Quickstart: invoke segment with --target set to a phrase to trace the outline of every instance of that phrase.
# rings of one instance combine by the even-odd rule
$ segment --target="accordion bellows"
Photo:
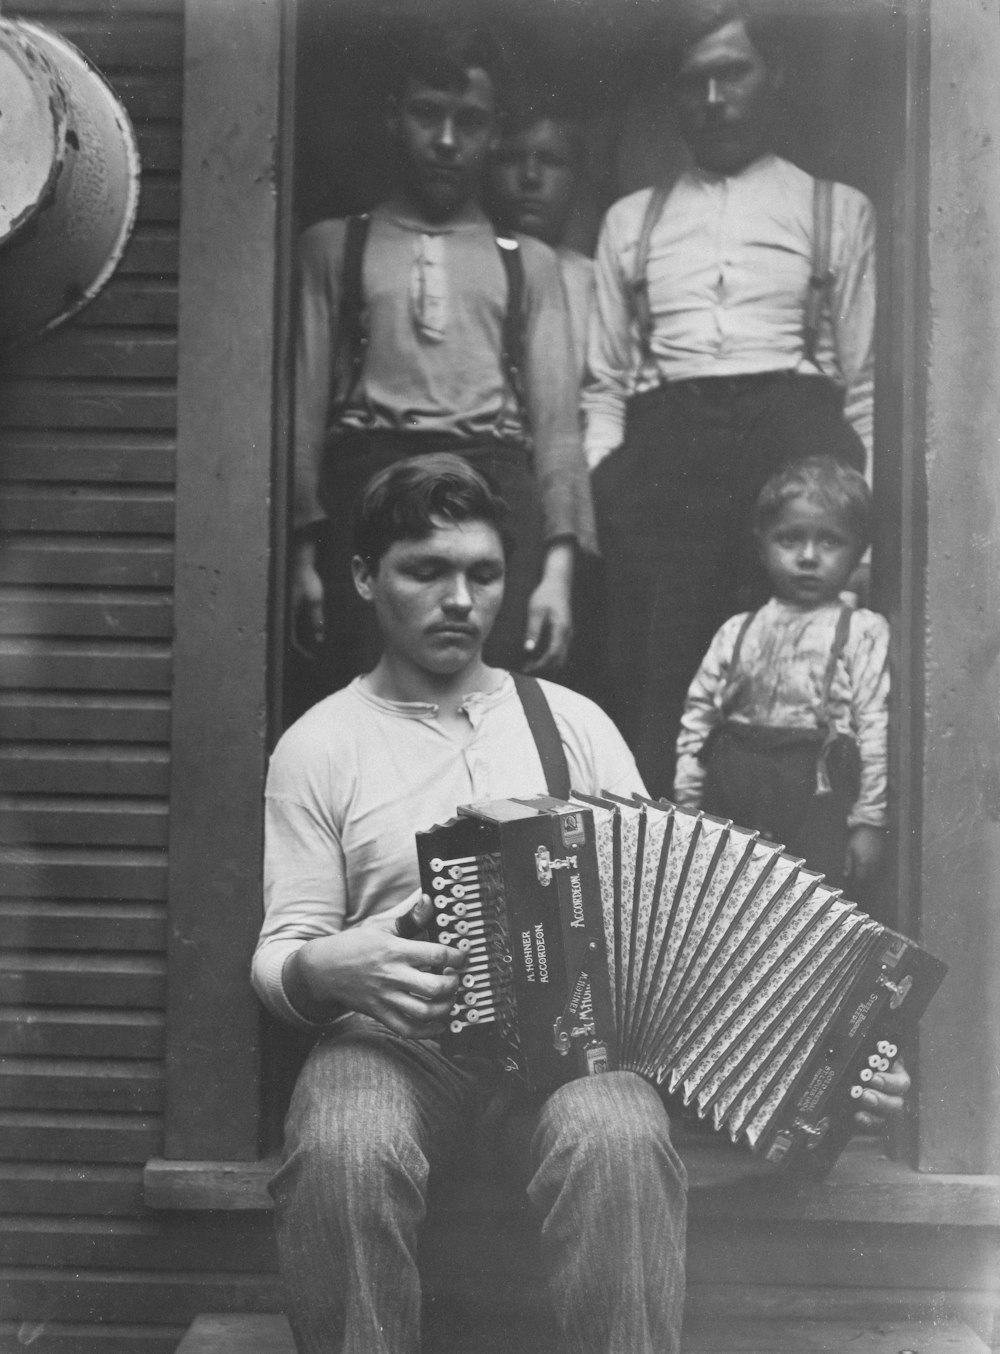
[[[633,1070],[674,1093],[721,1131],[771,1161],[799,1164],[815,1174],[828,1168],[852,1131],[852,1089],[888,1067],[906,1030],[919,1018],[944,975],[945,966],[913,942],[874,921],[782,848],[732,824],[662,802],[574,796],[567,802],[545,796],[467,806],[449,823],[417,835],[422,887],[433,899],[439,939],[469,951],[469,962],[451,1018],[451,1037],[461,1049],[467,1030],[487,1030],[504,1067],[534,1089],[617,1068]]]

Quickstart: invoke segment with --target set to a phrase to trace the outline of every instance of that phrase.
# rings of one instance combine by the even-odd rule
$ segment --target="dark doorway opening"
[[[882,916],[907,930],[914,916],[905,863],[914,841],[917,736],[907,707],[907,675],[917,661],[919,589],[912,584],[922,566],[919,523],[920,486],[915,483],[912,402],[896,339],[913,324],[914,274],[919,265],[906,230],[914,193],[912,153],[915,99],[916,19],[882,3],[773,4],[786,18],[788,70],[776,151],[811,173],[851,184],[873,199],[879,224],[879,301],[874,472],[876,520],[870,605],[891,617],[901,680],[894,685],[891,772],[894,844],[882,888]],[[581,110],[587,143],[586,172],[574,206],[569,243],[586,253],[592,252],[602,214],[613,201],[668,174],[685,157],[663,89],[663,63],[669,35],[665,7],[650,0],[581,0],[572,7],[554,0],[453,0],[450,7],[467,18],[472,7],[503,36],[513,68],[529,64],[557,92],[570,92]],[[392,0],[299,0],[295,65],[294,216],[297,231],[320,219],[366,210],[378,201],[386,187],[390,153],[383,128],[388,45],[401,15],[427,8]],[[294,1036],[275,1032],[265,1084],[271,1135],[280,1135],[280,1114],[299,1061]],[[290,650],[285,653],[283,706],[286,723],[324,694],[309,663]]]

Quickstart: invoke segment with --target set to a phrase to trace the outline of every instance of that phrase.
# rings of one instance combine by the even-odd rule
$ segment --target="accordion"
[[[503,1067],[531,1089],[549,1089],[575,1077],[623,1068],[642,1074],[761,1157],[818,1174],[828,1169],[852,1133],[853,1097],[880,1070],[888,1070],[903,1035],[918,1020],[947,970],[942,962],[865,914],[782,848],[730,823],[659,801],[573,795],[569,798],[508,799],[462,807],[452,821],[416,835],[421,885],[433,902],[437,939],[469,952],[446,1039],[455,1048],[469,1047],[468,1031],[485,1030]]]

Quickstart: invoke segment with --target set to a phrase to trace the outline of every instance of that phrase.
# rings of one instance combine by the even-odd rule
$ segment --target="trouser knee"
[[[642,1189],[645,1183],[658,1195],[665,1185],[682,1197],[687,1175],[670,1139],[669,1119],[655,1090],[633,1073],[619,1072],[574,1081],[556,1090],[543,1107],[532,1143],[532,1159],[536,1174],[533,1188],[544,1179],[564,1182],[578,1174],[584,1175],[598,1192],[602,1187],[614,1189],[618,1181],[628,1180]]]

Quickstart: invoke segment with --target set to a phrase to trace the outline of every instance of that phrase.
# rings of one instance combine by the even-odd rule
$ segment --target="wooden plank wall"
[[[156,1217],[142,1206],[141,1164],[162,1151],[167,805],[169,763],[178,265],[184,0],[22,0],[2,6],[5,17],[25,17],[58,30],[84,50],[118,89],[136,125],[144,165],[139,224],[121,267],[107,290],[71,324],[0,367],[0,832],[0,1350],[167,1354],[197,1311],[274,1309],[269,1220]]]

